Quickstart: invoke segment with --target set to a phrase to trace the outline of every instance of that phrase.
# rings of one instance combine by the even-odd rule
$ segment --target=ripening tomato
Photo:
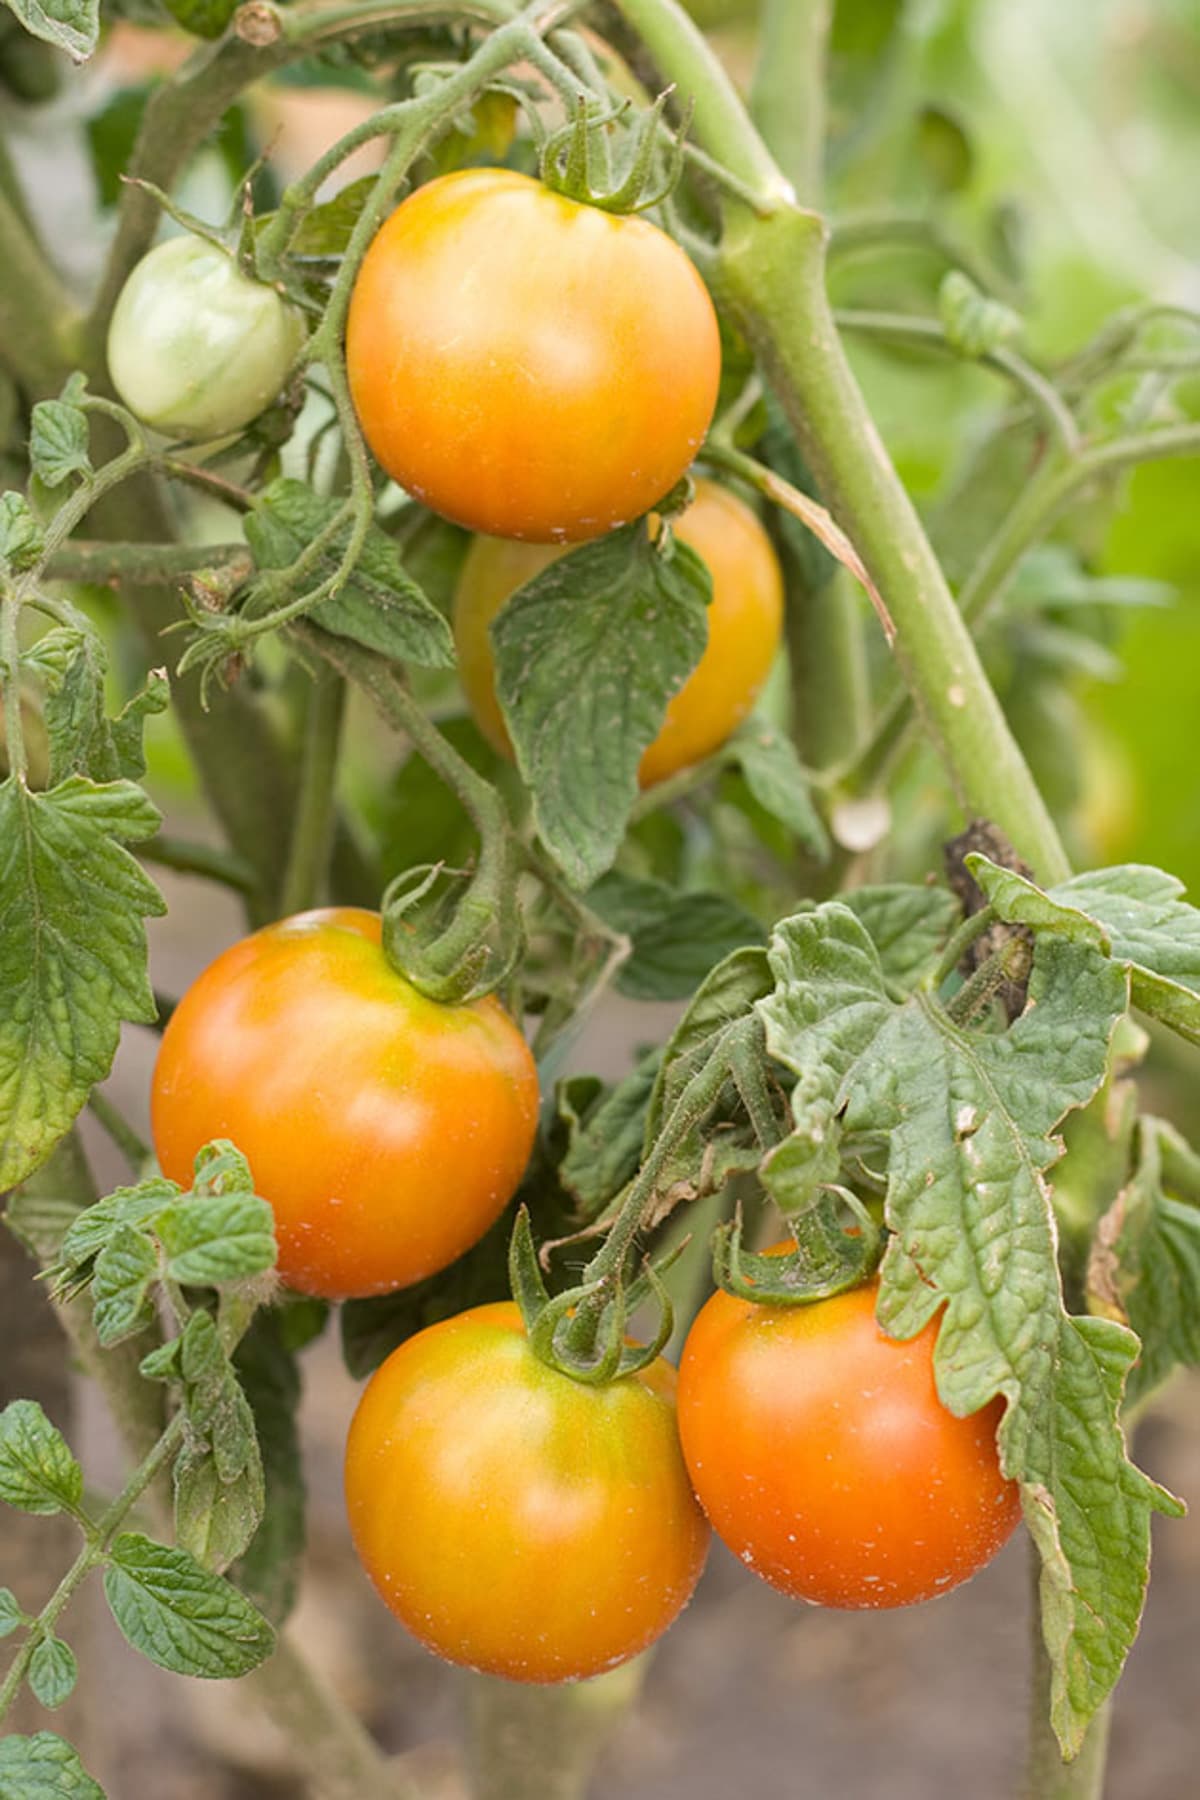
[[[433,509],[478,532],[545,542],[590,539],[647,512],[683,475],[705,436],[718,395],[720,351],[716,314],[699,274],[675,242],[650,222],[581,205],[510,169],[463,170],[434,180],[408,197],[378,231],[355,281],[347,323],[347,372],[357,414],[374,455],[392,478]]]
[[[705,1561],[710,1532],[688,1482],[676,1430],[673,1369],[661,1359],[639,1374],[597,1387],[583,1385],[542,1363],[530,1348],[515,1304],[480,1306],[419,1332],[388,1357],[367,1385],[350,1428],[345,1472],[348,1513],[357,1553],[385,1603],[426,1646],[452,1661],[522,1682],[557,1682],[595,1675],[637,1654],[663,1633],[690,1597]]]
[[[197,439],[220,437],[240,430],[276,399],[306,338],[302,317],[271,287],[245,277],[233,256],[209,241],[187,233],[160,244],[139,261],[121,290],[110,323],[107,351],[110,376],[120,397],[139,419],[166,434]]]
[[[772,666],[780,642],[783,608],[783,579],[768,536],[752,510],[734,494],[710,481],[698,480],[694,503],[674,522],[678,536],[705,560],[713,580],[713,596],[708,611],[708,641],[700,662],[668,706],[661,732],[645,752],[638,771],[642,787],[650,786],[716,750],[748,714]],[[478,537],[467,552],[455,598],[454,625],[462,683],[477,724],[496,749],[511,756],[510,741],[496,697],[489,624],[510,596],[566,550],[562,548]]]
[[[154,1141],[164,1174],[187,1187],[196,1153],[210,1139],[230,1138],[249,1160],[257,1191],[275,1210],[281,1276],[293,1289],[330,1298],[369,1295],[408,1285],[448,1265],[482,1236],[504,1208],[524,1172],[535,1130],[539,1090],[533,1059],[518,1028],[494,997],[452,1007],[425,998],[385,961],[379,915],[351,907],[303,913],[255,933],[224,952],[187,991],[166,1028],[154,1075],[151,1106]]]
[[[936,1320],[906,1343],[886,1337],[875,1320],[877,1282],[808,1306],[759,1306],[719,1291],[701,1311],[687,1339],[679,1379],[680,1432],[692,1482],[715,1530],[755,1573],[793,1597],[840,1608],[889,1608],[933,1598],[977,1573],[1003,1546],[1020,1518],[1019,1489],[1001,1475],[995,1440],[1004,1405],[999,1400],[967,1419],[953,1416],[938,1398],[933,1372]]]

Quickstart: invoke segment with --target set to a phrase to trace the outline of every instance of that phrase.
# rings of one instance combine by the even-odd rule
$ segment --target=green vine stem
[[[821,769],[844,761],[859,746],[867,730],[869,700],[862,615],[842,576],[814,585],[793,558],[788,585],[786,627],[792,698],[791,733],[804,760]],[[831,18],[830,0],[766,0],[762,9],[759,52],[751,94],[751,115],[799,199],[808,206],[821,204],[825,145],[826,54]]]
[[[216,882],[244,895],[252,895],[258,890],[258,876],[253,867],[238,855],[215,846],[184,840],[165,834],[159,834],[137,848],[140,859],[149,863]]]
[[[724,68],[676,0],[617,0],[665,76],[676,81],[681,99],[694,101],[697,138],[758,191],[765,213],[727,199],[717,262],[720,277],[785,411],[830,510],[853,542],[880,591],[896,628],[895,655],[965,812],[993,818],[1045,880],[1059,880],[1068,872],[1067,859],[1051,817],[1003,715],[922,525],[877,434],[841,345],[824,291],[826,231],[821,217],[790,202],[789,189],[747,116]]]
[[[18,1651],[0,1687],[0,1722],[5,1718],[17,1695],[42,1637],[48,1637],[78,1588],[94,1569],[103,1565],[114,1537],[135,1505],[170,1461],[183,1438],[186,1428],[186,1417],[182,1411],[175,1416],[99,1520],[93,1523],[81,1511],[75,1515],[85,1534],[85,1542],[76,1559],[44,1607]]]
[[[586,1682],[549,1687],[523,1686],[480,1675],[466,1676],[470,1745],[468,1770],[471,1800],[584,1800],[595,1760],[616,1725],[636,1699],[650,1659],[644,1656]]]
[[[750,96],[750,114],[779,167],[791,184],[796,198],[808,206],[821,204],[825,139],[826,53],[831,20],[831,0],[762,0],[758,55]]]
[[[308,909],[324,900],[334,817],[334,790],[345,703],[345,682],[331,670],[322,670],[313,677],[308,701],[299,790],[289,854],[279,905],[284,917]]]
[[[245,543],[218,543],[210,545],[117,543],[76,540],[61,547],[50,560],[45,572],[47,579],[110,586],[118,589],[130,584],[158,585],[206,569],[236,569],[243,566],[248,575],[252,566]]]

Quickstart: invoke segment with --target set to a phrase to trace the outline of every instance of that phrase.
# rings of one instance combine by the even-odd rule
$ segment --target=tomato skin
[[[757,1306],[719,1291],[700,1311],[685,1345],[679,1381],[680,1432],[691,1479],[717,1534],[762,1578],[792,1597],[838,1608],[891,1608],[931,1598],[970,1578],[999,1551],[1020,1519],[1019,1488],[1001,1476],[994,1437],[1004,1409],[999,1399],[968,1419],[956,1418],[939,1402],[932,1372],[937,1321],[903,1344],[885,1336],[874,1318],[877,1282],[805,1307]]]
[[[367,1384],[351,1426],[344,1469],[348,1512],[357,1553],[385,1603],[427,1647],[450,1660],[516,1681],[550,1683],[589,1677],[630,1658],[658,1638],[685,1605],[704,1565],[710,1532],[688,1483],[674,1420],[675,1371],[661,1359],[640,1374],[602,1387],[585,1386],[541,1363],[528,1346],[517,1307],[502,1303],[475,1308],[420,1332],[391,1355]]]
[[[433,509],[474,531],[542,542],[584,540],[642,515],[676,484],[704,439],[717,399],[721,353],[715,312],[699,274],[672,239],[644,219],[619,217],[570,201],[524,175],[498,168],[464,170],[434,180],[405,199],[373,239],[354,285],[347,322],[347,373],[360,423],[375,458],[396,481]]]
[[[110,326],[107,350],[110,376],[121,399],[145,423],[169,435],[211,439],[241,430],[276,398],[305,339],[305,327],[299,314],[272,288],[242,275],[234,258],[214,244],[187,233],[156,246],[134,268],[119,295]]]
[[[334,908],[304,913],[263,929],[226,950],[187,991],[165,1030],[151,1089],[153,1139],[165,1175],[188,1187],[195,1153],[210,1139],[229,1137],[248,1158],[258,1192],[275,1210],[281,1278],[298,1291],[333,1299],[374,1294],[413,1283],[447,1265],[480,1238],[506,1205],[524,1172],[536,1126],[539,1087],[531,1053],[516,1025],[493,997],[452,1007],[426,999],[388,965],[381,950],[381,918],[362,909]]]
[[[660,733],[644,753],[638,772],[643,789],[715,752],[749,712],[771,668],[780,642],[784,604],[782,575],[769,538],[752,510],[731,491],[701,478],[693,504],[673,524],[679,538],[702,556],[713,578],[713,598],[708,610],[708,643],[699,663],[669,704]],[[493,658],[487,627],[511,595],[566,551],[562,548],[477,537],[467,552],[455,598],[454,625],[461,681],[480,730],[502,754],[512,756],[511,745],[495,693]]]

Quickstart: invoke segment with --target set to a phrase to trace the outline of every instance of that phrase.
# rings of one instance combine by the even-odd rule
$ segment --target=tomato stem
[[[1112,1701],[1106,1701],[1091,1720],[1079,1752],[1071,1762],[1065,1762],[1051,1721],[1052,1668],[1041,1623],[1041,1563],[1035,1548],[1031,1544],[1029,1554],[1033,1593],[1030,1623],[1032,1662],[1029,1720],[1029,1741],[1025,1775],[1021,1790],[1022,1800],[1101,1800],[1104,1791]]]
[[[334,791],[345,704],[345,683],[334,671],[325,669],[313,676],[307,700],[299,790],[290,849],[281,892],[280,909],[284,917],[308,909],[324,900],[334,818]]]

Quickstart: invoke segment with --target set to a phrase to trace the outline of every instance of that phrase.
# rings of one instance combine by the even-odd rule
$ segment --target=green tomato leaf
[[[6,0],[9,6],[26,30],[33,36],[47,42],[64,51],[77,63],[87,60],[95,50],[99,32],[99,0]]]
[[[78,406],[62,400],[45,400],[34,405],[31,415],[29,449],[32,471],[45,486],[54,489],[74,475],[88,476],[93,472],[89,451],[89,431],[87,415]]]
[[[557,1097],[558,1112],[567,1124],[568,1143],[558,1170],[560,1181],[579,1200],[583,1224],[599,1216],[605,1205],[631,1181],[640,1165],[646,1130],[646,1116],[658,1074],[660,1053],[657,1049],[642,1057],[629,1075],[606,1090],[603,1086],[582,1105],[577,1105],[578,1077],[560,1084]]]
[[[651,544],[641,524],[624,528],[559,558],[510,598],[489,627],[495,658],[497,692],[523,778],[532,792],[535,821],[543,841],[574,886],[587,887],[612,865],[637,794],[639,759],[660,730],[667,705],[700,659],[707,637],[706,607],[711,598],[711,576],[700,558],[676,538],[667,552]]]
[[[73,1652],[62,1640],[50,1636],[42,1639],[33,1653],[27,1677],[32,1692],[41,1705],[53,1711],[64,1704],[74,1690],[78,1675],[78,1666]]]
[[[454,655],[450,626],[404,569],[394,542],[380,529],[372,525],[350,580],[336,593],[313,607],[308,617],[323,629],[394,659],[434,668],[453,667]],[[286,570],[340,509],[341,501],[321,499],[301,481],[282,477],[265,490],[254,513],[246,521],[246,537],[260,570]],[[350,536],[349,524],[332,539],[315,572],[316,580],[333,575]]]
[[[22,495],[10,490],[0,494],[0,572],[18,573],[32,567],[44,550],[44,536],[39,522]]]
[[[163,712],[169,707],[171,695],[169,679],[164,669],[151,670],[143,687],[129,699],[118,715],[108,723],[119,776],[135,782],[143,776],[146,766],[143,736],[147,719]]]
[[[1156,868],[1133,864],[1123,865],[1079,875],[1044,892],[1018,874],[999,868],[985,857],[973,855],[966,859],[974,878],[1002,918],[1062,934],[1073,941],[1091,943],[1129,970],[1132,1002],[1193,1043],[1200,1043],[1200,910],[1182,901],[1183,884]]]
[[[611,871],[588,891],[587,902],[612,928],[630,937],[632,953],[617,974],[616,988],[633,999],[666,1000],[688,998],[712,968],[739,947],[765,942],[765,933],[753,914],[717,893],[680,893],[663,884]]]
[[[1089,1721],[1116,1681],[1139,1621],[1146,1583],[1150,1510],[1174,1511],[1177,1503],[1128,1462],[1117,1416],[1122,1382],[1138,1348],[1132,1334],[1109,1320],[1070,1317],[1064,1310],[1045,1172],[1062,1152],[1056,1129],[1067,1112],[1086,1104],[1106,1076],[1109,1040],[1126,1004],[1125,975],[1089,944],[1039,939],[1026,1012],[1006,1031],[960,1027],[926,994],[899,1004],[890,998],[877,952],[859,919],[835,902],[781,924],[769,950],[776,990],[758,1005],[772,1055],[798,1077],[791,1101],[796,1130],[785,1151],[796,1192],[835,1178],[841,1134],[875,1139],[888,1155],[887,1222],[894,1234],[883,1267],[879,1318],[890,1333],[908,1339],[942,1312],[935,1363],[940,1397],[953,1413],[966,1417],[1002,1394],[1008,1404],[998,1438],[1004,1469],[1023,1484],[1027,1521],[1043,1558],[1043,1627],[1053,1667],[1052,1719],[1065,1750],[1076,1751]]]
[[[115,1228],[96,1259],[92,1280],[93,1315],[98,1338],[103,1346],[110,1347],[142,1329],[151,1320],[150,1288],[158,1272],[158,1257],[154,1243],[145,1233],[128,1224],[121,1224]]]
[[[160,1216],[156,1229],[168,1257],[168,1273],[183,1285],[216,1286],[260,1274],[273,1267],[277,1256],[273,1214],[269,1205],[251,1192],[203,1197],[183,1197]]]
[[[82,1470],[59,1431],[51,1424],[40,1405],[30,1400],[21,1399],[10,1402],[0,1413],[0,1500],[26,1513],[48,1515],[79,1506],[83,1490]]]
[[[230,1576],[276,1626],[281,1625],[293,1608],[298,1590],[305,1539],[305,1488],[297,1419],[301,1390],[299,1366],[285,1339],[289,1328],[286,1316],[274,1310],[259,1312],[235,1353],[235,1367],[255,1425],[265,1480],[265,1503],[260,1524]]]
[[[369,174],[347,184],[330,199],[306,213],[290,241],[289,255],[330,259],[342,257],[348,247],[355,226],[377,184],[377,175]],[[259,230],[266,222],[265,218],[258,221]]]
[[[1160,1385],[1178,1365],[1200,1366],[1200,1210],[1171,1197],[1165,1190],[1160,1121],[1147,1117],[1139,1121],[1137,1161],[1133,1175],[1099,1223],[1092,1249],[1087,1281],[1089,1311],[1130,1324],[1141,1339],[1141,1351],[1129,1374],[1125,1392],[1126,1403],[1132,1406]]]
[[[194,1312],[182,1334],[180,1364],[184,1387],[184,1403],[193,1432],[213,1449],[219,1478],[226,1484],[235,1482],[252,1466],[258,1455],[254,1420],[231,1362],[221,1342],[215,1320],[208,1312]]]
[[[246,1550],[258,1529],[264,1511],[265,1497],[262,1464],[256,1456],[233,1482],[222,1481],[215,1454],[202,1446],[190,1445],[181,1454],[174,1467],[175,1540],[178,1547],[190,1553],[205,1568],[220,1575]]]
[[[115,721],[106,717],[105,688],[108,659],[102,638],[84,615],[76,612],[74,624],[50,629],[21,658],[25,667],[41,684],[45,699],[45,717],[50,753],[50,781],[56,784],[75,772],[99,782],[138,778],[145,770],[142,735],[146,717],[165,709],[171,696],[165,671],[152,671],[144,688],[131,698]]]
[[[49,1732],[40,1732],[32,1736],[9,1735],[0,1740],[0,1800],[105,1800],[103,1790],[85,1771],[75,1750],[64,1740]]]
[[[942,886],[895,885],[866,886],[843,895],[841,900],[863,924],[874,945],[886,980],[897,988],[910,991],[934,963],[962,918],[960,906],[953,894]]]
[[[267,1659],[274,1646],[274,1631],[255,1607],[226,1580],[206,1570],[185,1550],[168,1548],[139,1534],[122,1534],[115,1540],[104,1579],[106,1597],[117,1624],[131,1646],[170,1672],[205,1678],[234,1678],[247,1673]]]
[[[77,775],[40,795],[11,778],[0,786],[0,989],[6,995],[0,1030],[0,1189],[14,1186],[39,1165],[82,1107],[94,1085],[108,1076],[123,1020],[149,1024],[157,1015],[148,979],[144,917],[166,911],[160,895],[122,843],[151,836],[160,823],[157,811],[138,787],[121,781],[99,786]]]
[[[828,834],[812,799],[806,775],[791,741],[765,721],[755,717],[728,741],[727,753],[740,767],[751,795],[769,814],[789,829],[807,852],[822,864],[829,859],[830,847]]]
[[[63,1270],[72,1274],[90,1263],[100,1254],[119,1229],[149,1227],[153,1221],[181,1192],[176,1184],[160,1176],[153,1176],[134,1187],[122,1187],[76,1214],[61,1244],[60,1263]]]
[[[0,1638],[6,1637],[26,1623],[26,1616],[18,1604],[11,1589],[4,1587],[0,1589]]]

